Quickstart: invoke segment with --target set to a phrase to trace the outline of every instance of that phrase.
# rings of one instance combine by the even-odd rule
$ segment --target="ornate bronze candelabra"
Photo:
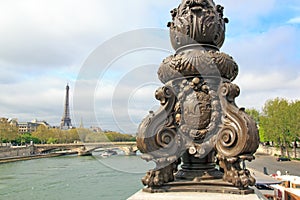
[[[144,189],[152,192],[159,191],[167,191],[177,184],[177,188],[183,185],[188,186],[203,183],[216,184],[227,183],[243,190],[255,184],[255,180],[245,168],[244,160],[250,161],[254,159],[253,155],[258,148],[259,140],[258,132],[255,122],[246,114],[242,108],[238,108],[235,103],[235,98],[239,96],[240,90],[238,86],[232,83],[238,74],[238,66],[231,56],[219,51],[225,39],[225,25],[229,20],[223,16],[223,7],[215,4],[212,0],[183,0],[179,7],[171,11],[173,21],[169,23],[171,43],[176,53],[163,60],[158,72],[158,76],[164,86],[157,90],[155,95],[162,105],[158,111],[150,113],[142,122],[139,127],[137,139],[137,144],[143,155],[143,159],[156,162],[156,168],[148,172],[142,180],[143,184],[149,187]],[[182,163],[180,171],[176,169]]]

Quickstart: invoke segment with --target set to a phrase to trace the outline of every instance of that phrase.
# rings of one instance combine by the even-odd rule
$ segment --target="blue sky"
[[[26,0],[22,1],[13,0],[9,1],[0,1],[0,65],[1,69],[0,78],[0,116],[17,118],[21,121],[29,121],[33,119],[46,120],[53,125],[59,124],[63,111],[65,86],[68,82],[71,87],[71,110],[73,123],[79,125],[81,117],[86,127],[91,125],[100,126],[104,129],[119,130],[123,132],[135,132],[139,122],[151,109],[156,109],[158,104],[153,95],[155,89],[161,85],[156,76],[156,72],[162,59],[172,53],[168,39],[167,22],[171,19],[169,11],[179,4],[181,0],[168,0],[164,1],[150,0],[107,1],[87,0]],[[227,26],[226,41],[221,51],[231,54],[239,65],[240,71],[238,78],[234,82],[241,87],[242,94],[237,99],[238,106],[261,109],[266,100],[278,97],[283,97],[291,100],[300,99],[300,72],[299,68],[300,60],[300,0],[245,0],[241,1],[231,0],[218,0],[225,8],[225,16],[229,18],[230,22]],[[131,47],[130,39],[115,44],[117,38],[125,35],[129,30],[139,34],[144,28],[153,28],[162,32],[144,43],[152,48],[134,49],[128,49],[127,54],[118,55],[107,65],[103,65],[101,59],[104,54],[106,58],[122,49]],[[99,57],[93,61],[95,73],[91,72],[94,77],[86,77],[83,88],[79,83],[89,63],[93,58],[93,54]],[[111,45],[111,49],[104,52],[100,48],[107,43]],[[142,38],[134,38],[135,42],[147,36],[143,34]],[[81,90],[86,86],[91,88]]]

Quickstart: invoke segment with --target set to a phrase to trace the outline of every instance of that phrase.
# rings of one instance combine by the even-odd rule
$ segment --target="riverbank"
[[[279,148],[267,146],[259,145],[259,147],[256,152],[256,153],[265,154],[272,156],[278,157],[281,153],[280,149]],[[300,156],[300,148],[297,148],[296,153],[296,158],[295,158],[293,149],[289,149],[289,154],[291,159],[299,160]]]
[[[5,163],[15,162],[19,161],[23,161],[35,159],[49,158],[53,157],[57,157],[66,155],[70,155],[70,153],[64,153],[66,152],[61,153],[57,152],[58,153],[41,154],[25,156],[20,156],[10,157],[0,158],[0,164]]]

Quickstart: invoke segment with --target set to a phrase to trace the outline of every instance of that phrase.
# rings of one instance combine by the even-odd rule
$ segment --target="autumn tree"
[[[79,141],[80,140],[79,135],[76,129],[71,129],[67,131],[68,137],[68,142],[72,142],[72,143],[76,141]]]
[[[2,147],[2,142],[10,142],[16,140],[18,137],[18,128],[15,126],[10,124],[6,118],[1,118],[0,121],[0,139],[1,145]]]
[[[123,134],[116,132],[111,131],[103,132],[95,132],[91,130],[83,128],[76,128],[68,130],[62,130],[58,128],[47,129],[49,128],[43,126],[39,126],[36,131],[32,133],[32,136],[38,138],[41,142],[42,143],[72,143],[76,141],[80,141],[89,143],[90,142],[106,142],[127,141],[135,141],[135,137],[127,134]]]
[[[134,136],[127,134],[123,134],[116,132],[108,131],[110,132],[106,132],[105,134],[106,136],[109,140],[110,141],[115,142],[130,141],[136,141],[136,138]]]
[[[38,126],[35,132],[32,133],[32,136],[38,138],[41,142],[42,143],[44,144],[47,143],[48,139],[52,137],[53,135],[53,131],[47,127],[43,126]]]

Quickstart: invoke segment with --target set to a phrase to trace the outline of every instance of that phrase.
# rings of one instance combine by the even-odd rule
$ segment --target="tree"
[[[290,106],[289,113],[291,115],[290,122],[291,125],[290,128],[291,137],[293,138],[293,149],[295,159],[297,156],[297,141],[299,140],[300,136],[300,102],[299,100],[297,101],[292,102]]]
[[[94,132],[88,129],[82,128],[73,129],[67,130],[62,130],[57,128],[47,129],[49,128],[43,126],[39,126],[36,131],[32,133],[32,137],[36,138],[37,139],[42,143],[72,143],[76,141],[89,142],[105,142],[126,141],[135,141],[135,137],[131,135],[118,133],[119,132],[111,132],[113,131],[105,132]]]
[[[249,109],[246,109],[246,113],[251,116],[256,123],[259,124],[260,120],[260,115],[259,111],[253,108]]]
[[[88,134],[87,134],[86,138],[86,142],[109,142],[106,136],[103,132],[92,132],[92,131]]]
[[[10,142],[16,140],[18,137],[18,128],[15,126],[10,124],[6,118],[1,118],[0,121],[0,139],[1,145],[2,147],[2,142]]]
[[[47,143],[48,139],[52,137],[53,135],[53,130],[50,129],[46,127],[41,125],[42,126],[38,126],[35,132],[32,133],[32,136],[38,138],[41,142],[42,143],[44,144]]]
[[[79,137],[80,141],[85,142],[86,142],[87,135],[88,135],[90,131],[88,129],[82,128],[77,128],[76,130]]]
[[[30,144],[32,142],[36,144],[41,142],[40,141],[38,138],[34,137],[29,133],[24,133],[26,134],[20,134],[17,140],[16,139],[16,143],[20,145],[25,144]]]
[[[123,134],[115,132],[107,132],[105,133],[106,137],[110,140],[108,141],[114,142],[129,141],[136,141],[136,138],[133,136],[127,134]]]
[[[246,113],[250,116],[252,117],[252,118],[256,123],[258,127],[259,131],[260,141],[263,142],[267,142],[268,140],[265,134],[265,130],[264,130],[263,126],[260,125],[261,115],[259,111],[254,108],[250,108],[252,109],[246,109]]]
[[[68,142],[71,143],[76,142],[74,141],[79,141],[80,140],[79,135],[76,129],[72,129],[68,130]]]
[[[292,134],[291,130],[294,125],[291,121],[293,117],[291,113],[291,105],[286,99],[276,98],[277,99],[267,101],[264,106],[263,110],[263,114],[260,118],[260,124],[265,132],[265,137],[270,140],[273,141],[277,142],[277,143],[280,147],[281,151],[281,155],[284,155],[284,149],[286,150],[286,154],[289,158],[289,153],[288,151],[289,145],[294,139],[293,132]]]

